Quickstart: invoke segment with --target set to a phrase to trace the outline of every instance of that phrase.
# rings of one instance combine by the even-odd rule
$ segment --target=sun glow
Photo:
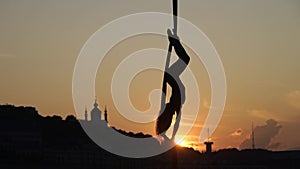
[[[187,147],[187,145],[184,140],[176,140],[176,142],[175,140],[176,144],[182,147]]]

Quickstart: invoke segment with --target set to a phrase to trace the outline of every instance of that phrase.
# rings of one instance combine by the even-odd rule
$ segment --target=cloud
[[[210,107],[210,104],[206,98],[204,98],[203,101],[203,107],[207,109],[211,108]]]
[[[273,143],[268,146],[267,148],[270,149],[275,149],[280,148],[278,147],[282,144],[278,142],[277,143]]]
[[[280,145],[280,143],[272,143],[272,139],[276,136],[277,136],[282,126],[278,124],[278,122],[272,119],[268,119],[270,120],[267,120],[265,125],[260,126],[256,126],[254,129],[254,137],[255,147],[257,148],[270,149],[274,149],[279,147]],[[240,145],[240,148],[243,149],[251,148],[252,146],[252,133],[250,137],[250,138],[245,139]]]
[[[300,90],[296,90],[289,92],[287,95],[287,101],[289,105],[297,109],[300,109]]]
[[[4,52],[0,51],[0,59],[7,58],[11,58],[15,57],[15,55],[11,53],[7,52]]]
[[[234,136],[241,136],[242,134],[242,129],[240,128],[238,129],[229,135]]]
[[[266,119],[279,119],[279,117],[278,117],[272,113],[266,110],[262,109],[251,109],[253,110],[248,110],[248,114],[249,113],[254,116],[259,118]]]

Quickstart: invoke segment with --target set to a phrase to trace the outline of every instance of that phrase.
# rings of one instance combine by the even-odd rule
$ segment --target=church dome
[[[97,100],[95,99],[94,107],[91,111],[91,121],[100,121],[101,119],[101,111],[98,107]]]

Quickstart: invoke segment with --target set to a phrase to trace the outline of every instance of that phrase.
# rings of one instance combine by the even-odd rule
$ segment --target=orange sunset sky
[[[300,0],[193,0],[187,1],[179,0],[179,16],[187,19],[203,31],[211,40],[219,54],[224,66],[227,83],[227,98],[224,114],[218,127],[211,137],[214,142],[214,149],[233,147],[242,148],[250,148],[247,143],[251,130],[251,125],[253,121],[257,133],[256,142],[257,146],[274,150],[300,149],[300,75]],[[43,1],[33,0],[18,1],[2,0],[0,4],[0,75],[1,79],[0,92],[0,104],[30,105],[36,107],[41,115],[58,115],[65,117],[70,114],[75,115],[72,98],[72,76],[76,60],[82,47],[89,37],[101,27],[119,17],[139,12],[156,12],[171,13],[171,1],[154,0],[150,1],[132,0],[115,0],[83,1],[75,0],[53,1],[47,0]],[[110,124],[124,130],[154,134],[154,123],[141,125],[130,122],[119,115],[114,106],[110,93],[110,82],[112,74],[117,64],[130,54],[144,48],[158,48],[167,50],[168,42],[166,37],[153,35],[132,37],[116,45],[107,55],[99,70],[96,79],[96,93],[101,111],[107,105]],[[202,149],[203,145],[198,142],[201,130],[210,105],[210,84],[206,70],[193,51],[186,48],[191,57],[190,69],[195,73],[201,95],[201,101],[197,119],[189,135],[184,138],[184,145]],[[147,110],[150,105],[148,98],[149,93],[153,90],[161,87],[162,72],[156,71],[145,71],[136,76],[130,85],[130,99],[134,106],[141,111]],[[190,125],[191,119],[185,118],[182,122],[182,127]],[[92,101],[86,108],[91,109],[93,105]],[[180,37],[180,22],[178,33]],[[177,137],[181,138],[180,131]]]

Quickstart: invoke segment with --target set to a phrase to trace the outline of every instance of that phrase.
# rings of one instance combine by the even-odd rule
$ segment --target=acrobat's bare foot
[[[175,36],[170,29],[167,29],[167,32],[169,41],[171,44],[173,46],[181,42],[179,42],[179,38],[176,34]]]

